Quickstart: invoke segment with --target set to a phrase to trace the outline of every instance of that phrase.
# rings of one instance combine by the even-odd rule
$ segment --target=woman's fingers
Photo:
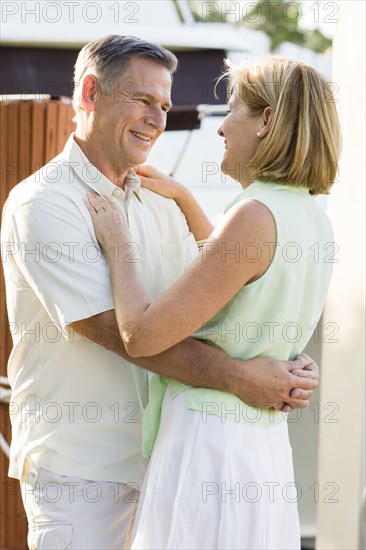
[[[82,199],[92,219],[93,223],[95,223],[97,215],[96,209],[91,200],[90,201],[88,197],[86,197]]]
[[[90,214],[94,227],[95,234],[101,246],[107,254],[109,251],[113,252],[115,243],[120,240],[131,240],[131,236],[128,227],[128,223],[126,214],[123,209],[119,207],[111,198],[105,195],[100,195],[94,192],[89,192],[83,200]]]
[[[305,365],[300,367],[302,370],[311,372],[315,374],[315,377],[319,379],[319,370],[318,366],[314,360],[309,356],[303,352],[295,359],[298,360],[303,360],[305,363]],[[298,369],[299,367],[294,365],[294,369]]]
[[[147,165],[143,165],[139,166],[135,170],[140,179],[142,186],[149,189],[154,191],[156,190],[161,191],[161,186],[167,183],[169,184],[171,182],[171,178],[165,174],[159,171],[155,168]]]
[[[149,166],[147,165],[139,165],[134,169],[136,174],[140,176],[146,176],[149,170]]]
[[[97,199],[97,195],[94,193],[87,193],[86,196],[86,201],[84,201],[84,202],[90,211],[90,208],[92,208],[95,213],[100,205]]]
[[[292,408],[297,409],[304,409],[308,407],[309,405],[309,400],[303,399],[296,399],[290,398],[289,397],[287,405],[288,403]]]
[[[86,194],[87,204],[93,208],[95,212],[97,212],[99,208],[105,208],[103,204],[104,204],[103,197],[94,192],[89,192]]]
[[[314,390],[304,390],[300,388],[293,388],[290,393],[290,397],[296,399],[303,399],[307,400],[311,398],[313,391]]]
[[[297,388],[313,391],[319,384],[319,381],[316,379],[312,377],[307,377],[301,374],[297,376],[296,374],[296,378],[297,379],[293,380],[293,385]]]
[[[154,191],[158,185],[157,181],[154,179],[149,178],[141,175],[139,175],[142,187],[149,189]]]
[[[155,178],[160,176],[162,174],[156,168],[150,165],[140,165],[135,168],[136,175],[143,176],[149,178]]]
[[[293,375],[306,379],[311,379],[319,381],[318,373],[316,371],[299,369],[294,369],[290,371]]]
[[[106,195],[101,195],[94,192],[87,192],[86,197],[87,201],[84,200],[84,202],[90,211],[90,206],[96,214],[100,209],[105,211],[110,210],[117,210],[116,206],[110,198]]]

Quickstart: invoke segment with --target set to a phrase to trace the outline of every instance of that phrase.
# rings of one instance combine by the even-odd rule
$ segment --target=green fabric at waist
[[[150,456],[156,440],[159,429],[164,396],[168,386],[172,399],[183,391],[185,392],[185,404],[187,409],[201,412],[203,422],[207,421],[207,415],[221,416],[223,422],[230,421],[247,424],[257,427],[272,427],[286,420],[287,414],[271,409],[261,409],[247,404],[235,395],[215,389],[199,388],[185,385],[178,382],[155,374],[150,381],[149,402],[144,412],[143,423],[143,453],[144,457]]]

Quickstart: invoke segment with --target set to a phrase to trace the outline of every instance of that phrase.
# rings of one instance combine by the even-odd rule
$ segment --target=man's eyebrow
[[[142,90],[138,90],[135,95],[139,96],[143,96],[150,100],[154,102],[156,101],[156,97],[147,92],[146,92]],[[171,109],[171,108],[173,105],[171,101],[167,101],[169,102],[164,103],[164,107],[165,105],[167,109]]]

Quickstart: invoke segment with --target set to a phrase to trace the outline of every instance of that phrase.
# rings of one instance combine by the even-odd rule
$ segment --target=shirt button
[[[113,195],[116,196],[120,196],[122,194],[122,190],[118,189],[116,189],[113,191]]]

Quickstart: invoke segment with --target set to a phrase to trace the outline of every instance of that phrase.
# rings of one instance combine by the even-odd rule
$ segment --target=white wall
[[[330,196],[328,210],[334,227],[339,250],[324,318],[324,322],[336,323],[339,327],[336,343],[323,344],[321,399],[322,406],[328,403],[337,403],[336,423],[320,422],[319,471],[320,502],[318,508],[318,527],[317,550],[352,550],[365,547],[361,540],[365,519],[361,514],[361,504],[364,486],[365,412],[365,266],[365,41],[365,3],[358,1],[340,2],[339,24],[335,34],[333,80],[337,87],[338,108],[343,132],[344,145],[340,168],[340,179]],[[330,487],[330,483],[337,492],[329,499]]]
[[[107,0],[97,1],[82,0],[74,1],[29,1],[16,2],[4,0],[1,4],[2,41],[6,42],[42,44],[46,43],[66,47],[70,45],[82,45],[89,41],[108,34],[146,35],[146,40],[153,40],[150,36],[153,27],[162,29],[177,26],[181,24],[172,0],[155,0],[111,1]],[[155,30],[155,40],[158,40],[158,34]]]

